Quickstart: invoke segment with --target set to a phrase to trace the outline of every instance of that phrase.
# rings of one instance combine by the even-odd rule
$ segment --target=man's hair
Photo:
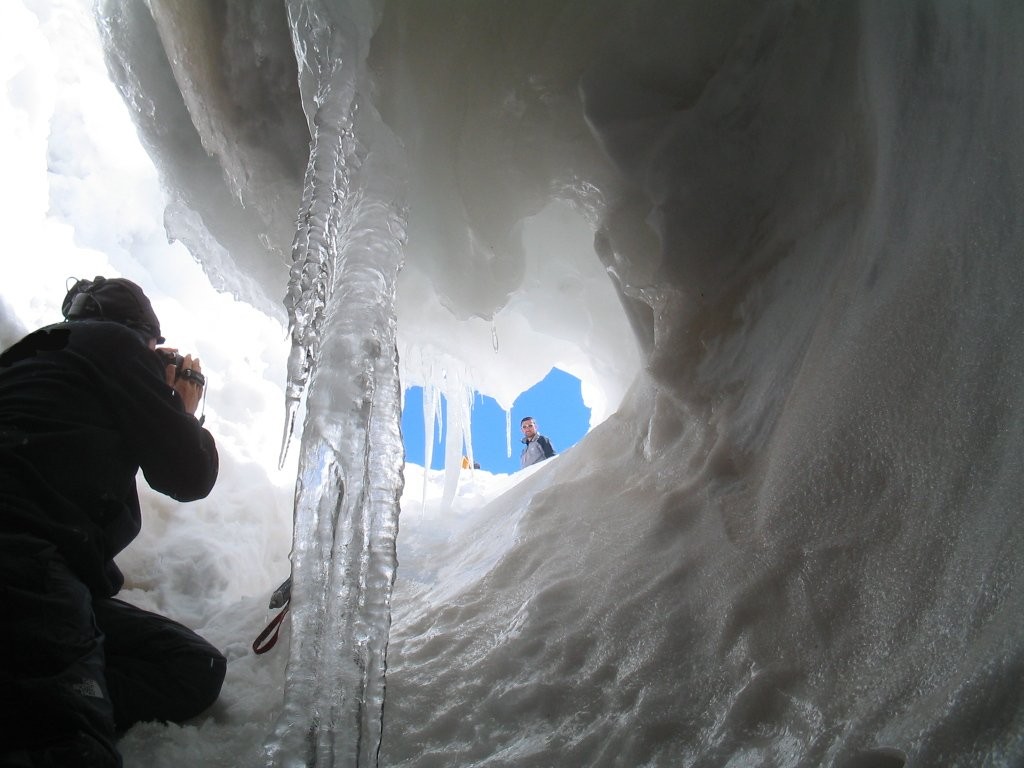
[[[521,425],[525,423],[527,421],[534,421],[534,418],[531,416],[526,416],[521,419]]]
[[[98,275],[92,280],[82,279],[75,282],[68,291],[62,305],[62,314],[68,321],[92,319],[110,320],[131,328],[149,339],[154,337],[158,343],[163,343],[159,321],[148,298],[138,285],[124,278],[106,278]]]

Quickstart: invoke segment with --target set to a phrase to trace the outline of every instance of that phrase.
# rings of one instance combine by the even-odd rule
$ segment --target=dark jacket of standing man
[[[140,467],[152,488],[183,502],[206,497],[217,479],[218,458],[214,440],[195,417],[203,384],[199,360],[188,355],[170,366],[155,349],[163,341],[158,320],[143,290],[127,279],[79,280],[68,293],[63,308],[66,320],[30,334],[0,355],[0,611],[6,622],[0,637],[0,753],[2,765],[121,766],[114,743],[117,733],[142,720],[180,721],[198,714],[218,697],[227,664],[221,654],[187,627],[114,598],[125,580],[112,559],[140,533],[141,516],[135,478]]]
[[[556,455],[549,439],[538,432],[535,420],[528,415],[521,420],[521,429],[524,435],[522,439],[524,446],[521,455],[521,469]]]

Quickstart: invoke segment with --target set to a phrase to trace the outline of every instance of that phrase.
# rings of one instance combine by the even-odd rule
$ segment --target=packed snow
[[[380,192],[392,176],[405,180],[403,265],[394,295],[400,381],[443,390],[451,403],[476,390],[506,405],[556,365],[579,376],[595,420],[585,440],[553,459],[513,475],[404,466],[379,765],[404,766],[1006,766],[1024,763],[1024,579],[1019,502],[1024,481],[1024,269],[1020,212],[1024,201],[1024,7],[1013,4],[726,2],[463,3],[232,0],[215,5],[100,0],[37,0],[4,6],[0,62],[7,86],[0,126],[5,163],[0,342],[57,317],[65,277],[119,273],[146,286],[173,342],[199,353],[211,381],[206,414],[224,454],[221,482],[208,500],[184,506],[144,491],[144,532],[119,561],[129,580],[125,598],[188,623],[226,652],[229,672],[220,702],[190,724],[136,726],[119,742],[127,766],[265,766],[265,746],[282,714],[294,624],[270,653],[256,657],[249,645],[271,617],[267,598],[288,572],[299,445],[278,469],[289,344],[284,298],[313,121],[307,96],[328,73],[298,66],[332,50],[356,91],[352,141],[395,150],[361,166],[355,187]],[[347,371],[337,345],[322,359],[325,383]],[[318,12],[339,34],[303,37]],[[305,446],[323,434],[303,410]]]

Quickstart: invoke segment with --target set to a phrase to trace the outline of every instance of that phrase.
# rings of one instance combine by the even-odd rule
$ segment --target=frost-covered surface
[[[442,383],[445,370],[505,402],[566,358],[613,414],[569,452],[511,479],[460,473],[450,512],[417,506],[424,486],[439,497],[444,480],[407,467],[394,594],[382,766],[856,766],[1013,765],[1024,761],[1022,538],[1019,498],[1024,482],[1024,313],[1021,247],[1024,8],[1012,3],[548,2],[540,3],[383,2],[367,61],[375,85],[365,95],[405,146],[408,165],[408,244],[398,290],[398,337],[405,383]],[[184,728],[138,726],[122,741],[127,765],[246,765],[279,713],[284,650],[256,659],[242,645],[268,618],[262,606],[273,573],[248,593],[230,575],[218,593],[182,601],[167,582],[141,590],[173,604],[203,605],[193,623],[232,649],[226,693],[210,715]],[[185,101],[215,115],[211,127],[181,111],[193,143],[147,137],[174,197],[205,221],[232,222],[258,208],[281,213],[224,150],[231,142],[294,157],[286,129],[262,145],[259,131],[304,119],[278,98],[269,111],[242,87],[198,88]],[[248,82],[237,41],[270,39],[240,29],[279,29],[279,3],[238,1],[212,26],[234,43],[223,47],[201,19],[179,18],[171,30],[216,52],[202,81]],[[218,242],[236,263],[214,277],[242,293],[249,278],[268,296],[283,295],[291,233],[278,238],[270,224],[232,230],[269,244],[260,252],[208,230],[189,244]],[[183,182],[182,148],[207,148],[230,193],[195,196]],[[592,299],[601,273],[615,278],[622,300]],[[301,195],[302,168],[283,167],[278,181]],[[197,528],[197,551],[216,550],[217,529]],[[564,230],[580,234],[539,260],[537,252]],[[255,515],[231,521],[233,535],[268,524]],[[225,93],[241,101],[218,116],[208,107]],[[137,75],[160,73],[160,61],[133,59]],[[241,166],[261,175],[270,166],[254,151]]]

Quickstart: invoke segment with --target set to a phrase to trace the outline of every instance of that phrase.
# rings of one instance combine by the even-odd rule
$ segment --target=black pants
[[[114,744],[118,733],[138,722],[151,720],[181,722],[202,712],[218,698],[227,664],[220,653],[191,630],[171,620],[112,598],[94,599],[49,543],[23,536],[0,536],[0,767],[83,766],[89,768],[122,765]]]

